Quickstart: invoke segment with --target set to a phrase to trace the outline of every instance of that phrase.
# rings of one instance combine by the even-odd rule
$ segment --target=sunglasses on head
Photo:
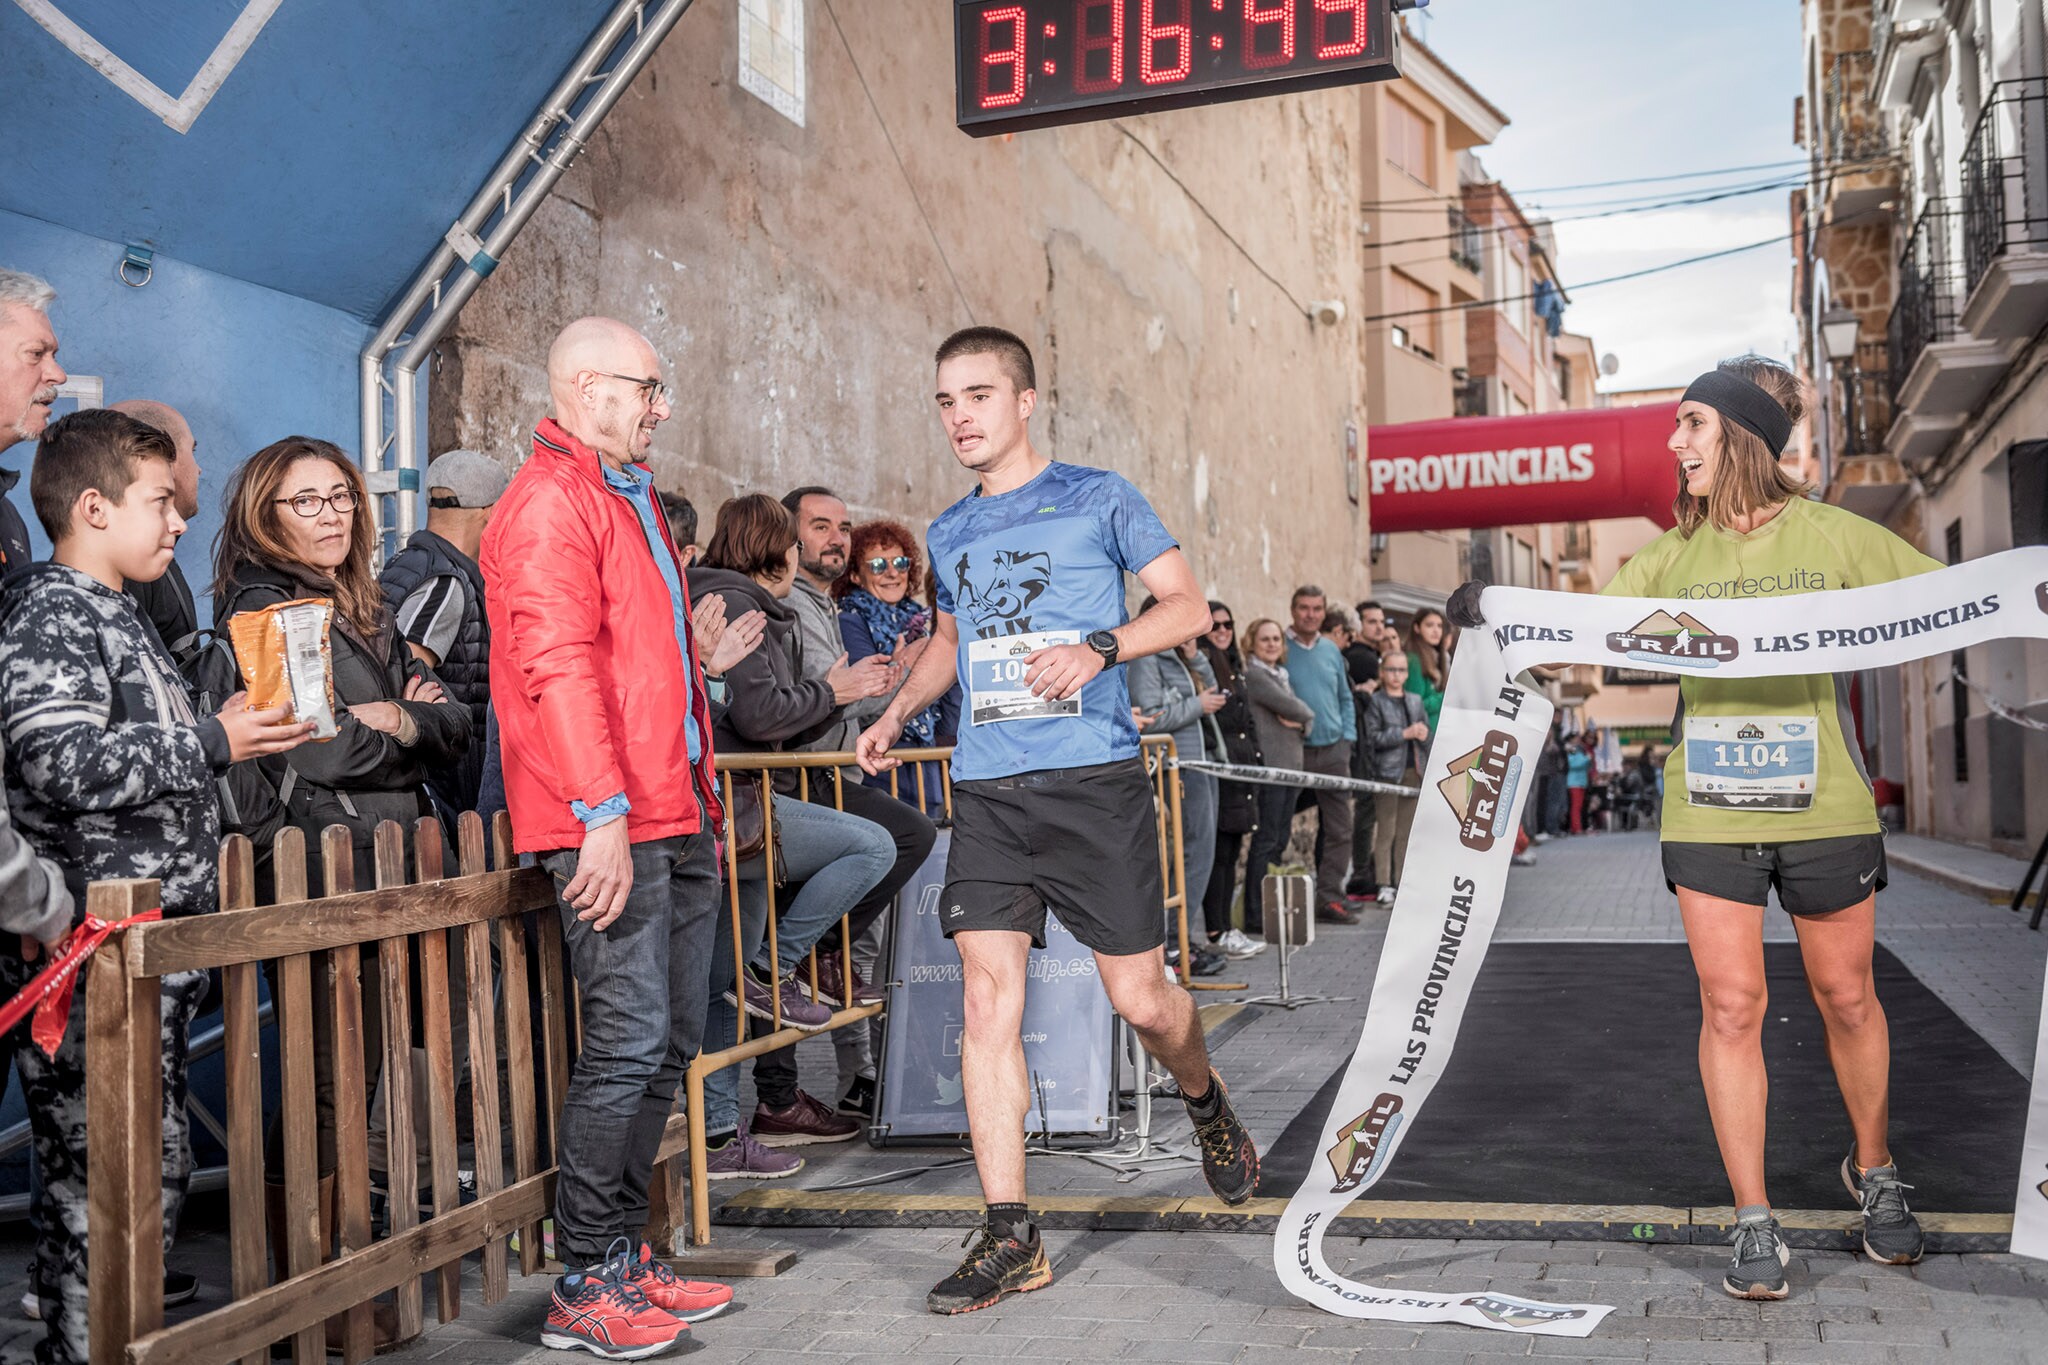
[[[899,572],[907,572],[913,563],[908,555],[899,555],[892,558],[878,557],[871,558],[866,561],[866,567],[870,573],[879,574],[893,568]]]

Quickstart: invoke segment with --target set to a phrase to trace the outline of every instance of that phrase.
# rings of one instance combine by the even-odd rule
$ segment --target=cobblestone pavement
[[[1269,1237],[1234,1233],[1047,1232],[1058,1277],[1054,1287],[957,1320],[924,1313],[923,1293],[958,1262],[961,1229],[719,1229],[717,1245],[799,1248],[798,1264],[777,1279],[739,1280],[736,1310],[701,1326],[687,1352],[700,1362],[809,1360],[1266,1361],[1287,1350],[1317,1361],[1484,1362],[1515,1354],[1564,1359],[1730,1362],[2048,1361],[2048,1264],[2002,1255],[1940,1255],[1912,1268],[1881,1267],[1839,1252],[1795,1252],[1792,1298],[1772,1306],[1734,1302],[1718,1289],[1726,1252],[1716,1247],[1525,1241],[1330,1239],[1325,1248],[1337,1269],[1378,1286],[1507,1291],[1540,1299],[1609,1302],[1617,1310],[1590,1339],[1533,1338],[1453,1326],[1414,1327],[1342,1321],[1291,1299],[1273,1276]],[[2020,1070],[2028,1071],[2048,941],[2005,910],[1902,874],[1880,901],[1880,939]],[[1351,1004],[1256,1013],[1217,1052],[1241,1113],[1261,1143],[1271,1143],[1353,1046],[1383,934],[1384,923],[1329,930],[1295,959],[1294,988],[1357,997]],[[1499,940],[1679,940],[1676,906],[1662,885],[1654,834],[1560,839],[1537,850],[1537,866],[1513,873]],[[472,1274],[463,1316],[385,1361],[532,1362],[563,1359],[536,1346],[548,1281],[516,1279],[504,1303],[483,1307]],[[1199,1194],[1199,1177],[1183,1166],[1122,1183],[1091,1162],[1033,1158],[1035,1194]],[[940,1161],[955,1154],[846,1146],[804,1149],[812,1165],[788,1184],[806,1186]],[[889,1187],[928,1194],[972,1192],[972,1171],[954,1169]],[[823,1088],[833,1071],[830,1042],[816,1039],[802,1049],[803,1072]],[[1238,975],[1263,992],[1275,984],[1271,952]],[[204,1271],[207,1239],[180,1247],[174,1261]],[[1164,1141],[1185,1137],[1186,1120],[1167,1105],[1159,1129]],[[0,1331],[0,1358],[19,1359],[27,1338]],[[1773,909],[1769,933],[1790,939],[1790,925]],[[12,1244],[0,1241],[0,1264],[21,1264]]]

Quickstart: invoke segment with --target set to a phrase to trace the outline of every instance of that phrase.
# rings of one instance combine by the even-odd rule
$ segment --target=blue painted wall
[[[194,428],[202,474],[200,515],[182,542],[178,560],[198,593],[209,579],[222,490],[233,470],[248,454],[285,435],[304,434],[331,440],[354,455],[359,433],[355,359],[368,338],[368,328],[346,312],[159,256],[151,283],[132,289],[114,278],[121,245],[0,209],[0,265],[41,275],[60,292],[51,315],[67,372],[101,377],[107,402],[151,397],[180,409]],[[25,480],[15,495],[41,557],[49,551],[28,505]],[[34,447],[20,442],[0,455],[0,464],[27,472]]]

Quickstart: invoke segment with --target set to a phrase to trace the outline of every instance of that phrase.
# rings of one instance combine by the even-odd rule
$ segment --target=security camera
[[[1312,302],[1307,310],[1314,322],[1326,326],[1335,326],[1343,322],[1347,315],[1346,304],[1340,300]]]

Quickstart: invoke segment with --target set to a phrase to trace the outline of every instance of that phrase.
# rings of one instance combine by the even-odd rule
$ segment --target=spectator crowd
[[[855,522],[846,501],[820,484],[726,499],[701,546],[697,509],[676,489],[654,489],[645,457],[671,403],[653,348],[624,324],[588,318],[564,328],[547,355],[551,403],[516,474],[491,454],[450,449],[426,467],[427,522],[378,569],[371,499],[355,462],[328,440],[289,435],[248,456],[228,479],[207,582],[216,630],[202,629],[180,537],[198,509],[198,441],[167,393],[50,420],[61,382],[51,288],[32,276],[0,269],[0,447],[35,444],[28,499],[54,550],[39,564],[0,471],[0,723],[7,801],[0,808],[0,924],[22,947],[0,956],[0,996],[19,992],[81,919],[89,881],[155,876],[166,917],[216,911],[218,841],[238,831],[266,850],[280,828],[349,831],[358,885],[374,885],[373,832],[383,821],[509,810],[517,850],[554,875],[581,1012],[582,1046],[557,1132],[556,1254],[577,1272],[561,1281],[547,1330],[573,1337],[579,1303],[628,1285],[656,1311],[687,1323],[722,1309],[730,1291],[675,1278],[641,1241],[648,1172],[687,1058],[741,1037],[744,1019],[820,1031],[843,1006],[875,1003],[889,905],[931,854],[946,812],[942,766],[926,761],[886,777],[734,773],[728,809],[714,754],[851,751],[932,640],[935,592],[918,533],[891,518]],[[1378,601],[1345,606],[1304,584],[1278,614],[1245,619],[1213,600],[1205,633],[1128,666],[1133,721],[1190,759],[1418,786],[1437,726],[1456,635],[1435,609],[1397,621]],[[1264,874],[1287,864],[1298,812],[1313,813],[1315,914],[1342,925],[1394,900],[1417,796],[1243,783],[1190,767],[1181,773],[1187,904],[1202,922],[1183,975],[1207,975],[1262,952]],[[87,1360],[84,991],[54,1057],[19,1032],[7,1046],[31,1113],[37,1249],[27,1310],[47,1325],[40,1361]],[[753,1061],[754,1109],[741,1113],[738,1067],[713,1072],[704,1089],[710,1179],[774,1179],[803,1168],[797,1148],[854,1139],[875,1114],[877,1034],[864,1022],[834,1030],[836,1076],[803,1077],[792,1046]],[[335,734],[318,744],[286,708],[250,709],[228,619],[307,597],[330,601]],[[1595,737],[1557,732],[1544,750],[1529,834],[1580,833],[1606,810],[1652,819],[1662,782],[1651,753],[1603,773]],[[163,978],[165,1246],[170,1245],[190,1174],[184,1051],[209,983],[196,972]],[[314,1000],[322,1177],[336,1170],[329,1003]],[[947,748],[961,721],[958,687],[905,724],[903,748]],[[387,1178],[390,1136],[372,1128],[372,1182]],[[737,891],[742,933],[719,932],[728,889]],[[189,1301],[197,1283],[170,1271],[165,1302]],[[384,1045],[365,1037],[372,1085]],[[818,988],[797,969],[816,949]]]

